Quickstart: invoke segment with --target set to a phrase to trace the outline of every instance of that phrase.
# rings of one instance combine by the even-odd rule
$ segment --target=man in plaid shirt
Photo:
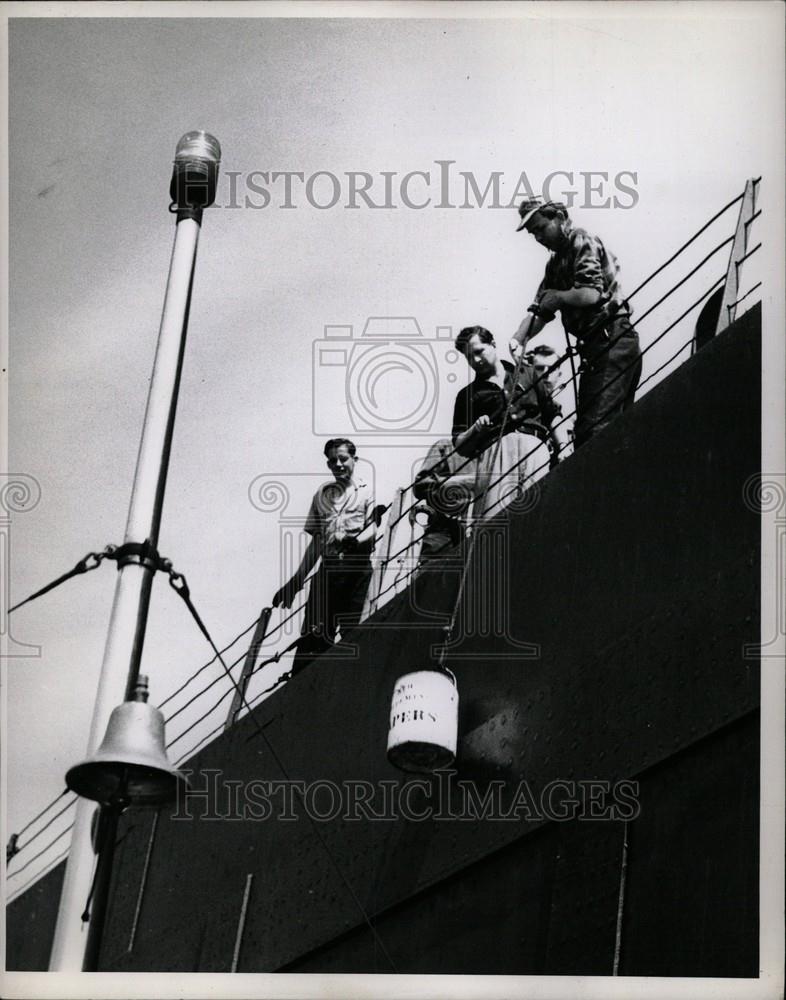
[[[574,435],[574,447],[579,447],[632,404],[641,373],[641,355],[637,334],[630,322],[630,310],[623,297],[618,279],[619,266],[614,255],[607,251],[600,240],[572,224],[565,205],[536,198],[525,200],[519,207],[520,222],[517,231],[525,230],[552,253],[534,300],[511,342],[514,353],[523,348],[559,311],[566,333],[574,337],[582,360]]]

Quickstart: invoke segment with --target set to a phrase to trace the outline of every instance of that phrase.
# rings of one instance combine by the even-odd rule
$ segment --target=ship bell
[[[186,778],[170,764],[165,748],[163,714],[147,702],[148,690],[147,677],[139,676],[132,700],[126,701],[112,711],[103,740],[93,756],[69,769],[65,778],[67,787],[81,796],[105,805],[124,806],[153,806],[174,800],[179,784],[184,791],[188,784]]]

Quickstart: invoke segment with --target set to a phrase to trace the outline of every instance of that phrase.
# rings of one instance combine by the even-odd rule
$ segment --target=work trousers
[[[359,623],[371,575],[371,565],[367,556],[348,556],[343,560],[333,559],[325,561],[311,580],[301,637],[297,644],[291,672],[296,674],[334,644],[338,631],[343,636]]]
[[[579,350],[582,360],[582,369],[578,387],[577,413],[574,431],[574,446],[579,447],[609,424],[615,417],[633,404],[642,366],[638,335],[626,316],[619,316],[609,322],[603,330],[594,332],[590,343],[579,342]]]

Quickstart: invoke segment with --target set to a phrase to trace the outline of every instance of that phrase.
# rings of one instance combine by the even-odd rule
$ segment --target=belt
[[[612,339],[611,332],[613,328],[619,320],[624,320],[624,327],[613,336],[614,341],[627,336],[636,337],[637,332],[630,322],[627,313],[610,318],[605,324],[594,330],[590,339],[575,334],[579,352],[582,353],[587,349],[597,348],[607,343]]]
[[[533,420],[526,420],[515,430],[520,433],[536,436],[542,441],[546,441],[548,437],[548,433],[546,429],[540,422]]]

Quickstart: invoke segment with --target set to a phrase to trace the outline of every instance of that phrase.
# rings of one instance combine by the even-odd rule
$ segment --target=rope
[[[241,705],[251,710],[242,691],[225,662],[191,600],[188,585],[183,574],[175,572],[169,567],[169,581],[171,586],[179,595],[186,605],[198,627],[209,643],[239,697]],[[261,731],[259,724],[252,713],[252,718],[257,728]]]
[[[321,845],[325,851],[339,877],[347,889],[373,936],[375,941],[390,965],[394,973],[399,972],[372,922],[361,901],[341,869],[321,833],[318,826],[306,807],[304,797],[295,783],[295,789],[300,796],[304,806],[304,811]],[[263,740],[285,779],[288,783],[292,783],[287,771],[264,730],[260,730]]]
[[[16,610],[49,592],[75,576],[80,575],[97,568],[105,558],[112,558],[116,550],[114,546],[107,546],[102,553],[91,552],[82,559],[70,570],[10,608],[7,613],[10,614]]]
[[[568,354],[571,371],[571,381],[574,395],[574,399],[578,399],[578,393],[577,372],[573,354],[575,353],[570,344],[568,332],[565,330],[565,336],[567,349],[566,352]]]
[[[447,649],[453,634],[464,589],[478,533],[473,524],[469,526],[470,536],[457,593],[448,625],[444,628],[444,637],[438,657],[438,667],[444,670],[444,664],[447,657]],[[515,397],[515,391],[524,361],[525,354],[522,349],[514,371],[509,397],[506,401],[506,405],[490,466],[493,470],[496,463],[504,434]],[[480,461],[478,461],[474,493],[477,493],[477,485],[480,472]],[[473,506],[473,517],[475,506],[488,490],[488,486],[475,500]]]

